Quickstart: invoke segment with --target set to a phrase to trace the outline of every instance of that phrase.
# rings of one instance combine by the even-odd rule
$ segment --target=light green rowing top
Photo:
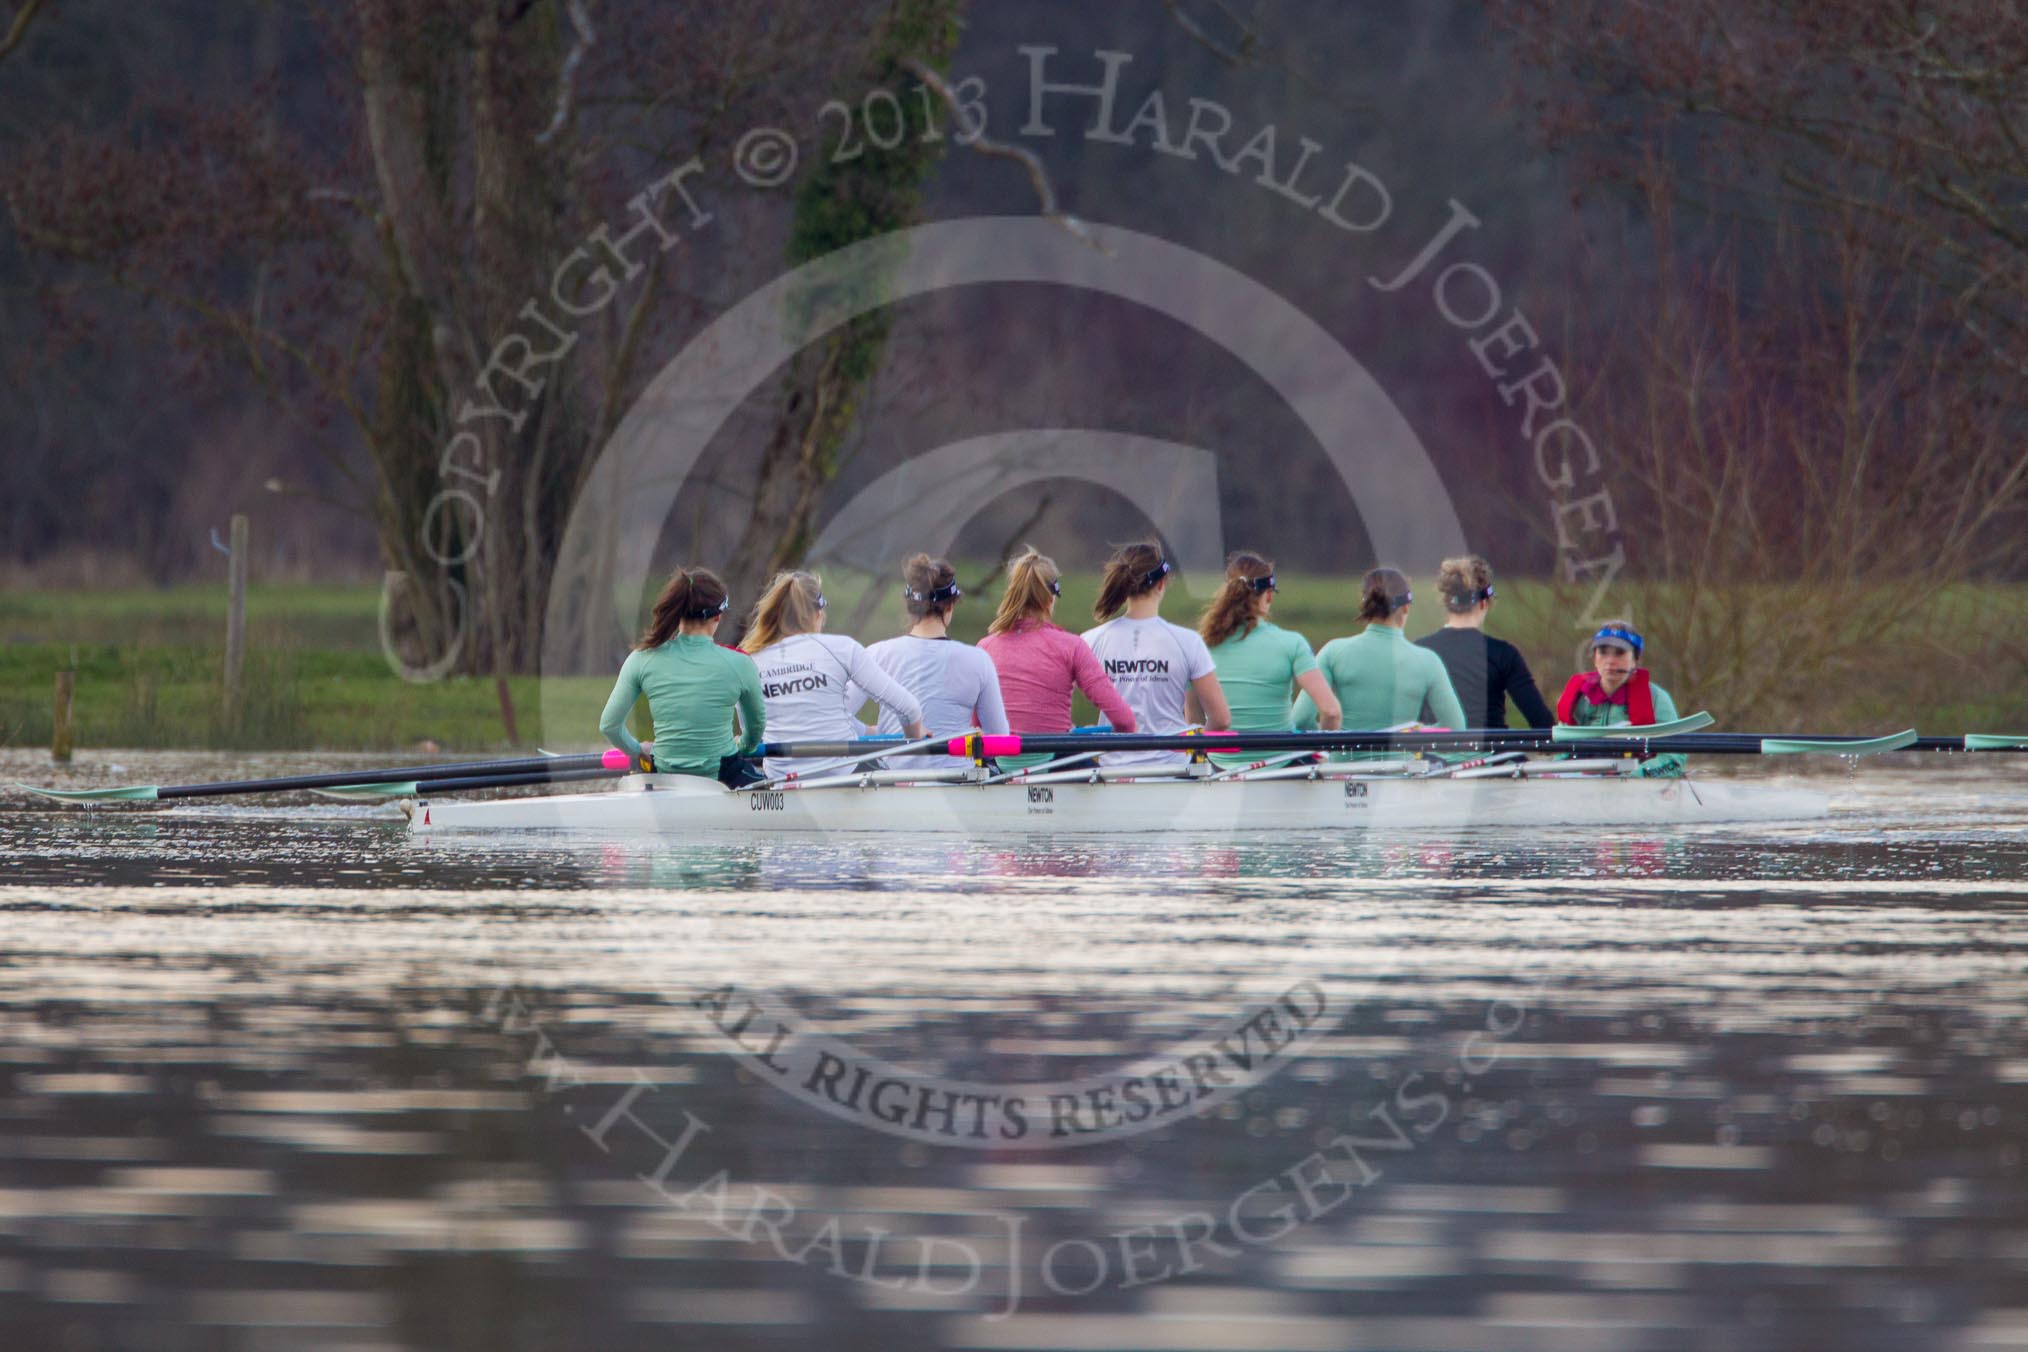
[[[1445,728],[1462,729],[1469,725],[1441,658],[1433,651],[1407,641],[1403,631],[1390,625],[1372,624],[1362,634],[1330,640],[1318,654],[1318,664],[1343,708],[1343,728],[1350,730],[1375,730],[1427,719]],[[1295,704],[1296,727],[1309,730],[1317,726],[1317,707],[1306,693]]]
[[[1292,729],[1290,695],[1295,678],[1318,667],[1308,641],[1302,634],[1281,628],[1264,619],[1257,621],[1251,631],[1241,630],[1209,649],[1220,685],[1230,710],[1233,731],[1288,731]]]
[[[655,649],[633,651],[626,660],[600,719],[600,729],[610,742],[638,760],[642,749],[625,724],[638,696],[646,695],[655,735],[654,758],[658,771],[717,775],[721,759],[734,753],[751,754],[761,743],[765,729],[765,708],[757,668],[747,654],[720,646],[704,634],[680,634]],[[744,737],[734,739],[733,715],[736,708]]]

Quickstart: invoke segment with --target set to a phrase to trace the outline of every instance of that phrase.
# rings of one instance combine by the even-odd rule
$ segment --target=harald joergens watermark
[[[469,562],[481,547],[489,504],[501,477],[472,426],[492,418],[519,434],[554,367],[575,349],[584,324],[604,311],[645,272],[648,252],[664,252],[714,222],[691,181],[707,171],[703,157],[694,157],[645,185],[631,200],[624,228],[602,223],[558,264],[544,293],[530,298],[516,314],[521,323],[494,343],[437,461],[441,483],[423,514],[421,549],[443,566]],[[1568,411],[1567,383],[1525,312],[1504,303],[1501,285],[1485,267],[1469,260],[1438,263],[1481,220],[1454,197],[1443,225],[1397,269],[1367,275],[1366,286],[1388,294],[1427,280],[1436,309],[1448,326],[1471,336],[1466,344],[1504,403],[1521,411],[1516,434],[1529,445],[1538,479],[1550,490],[1559,558],[1568,580],[1596,579],[1594,593],[1576,623],[1588,627],[1625,560],[1612,493],[1599,485],[1604,465],[1597,444]],[[1082,101],[1094,115],[1081,135],[1088,142],[1205,161],[1236,178],[1244,177],[1344,233],[1373,236],[1394,217],[1394,194],[1377,174],[1349,160],[1328,174],[1318,163],[1323,145],[1298,134],[1295,151],[1272,122],[1241,138],[1229,108],[1215,100],[1192,96],[1172,122],[1169,97],[1158,87],[1141,94],[1132,118],[1119,122],[1130,52],[1095,50],[1096,81],[1081,84],[1063,72],[1057,48],[1024,46],[1030,76],[1019,136],[1038,140],[1057,137],[1057,116]],[[764,190],[791,179],[800,155],[793,133],[757,126],[737,139],[731,165],[742,182]],[[445,651],[417,667],[398,655],[382,616],[383,648],[393,669],[411,680],[435,680],[455,667],[467,635],[463,610]],[[965,123],[954,140],[976,141],[990,126],[985,81],[974,75],[952,85]],[[821,113],[840,122],[830,156],[839,161],[865,153],[851,138],[852,111],[834,100]],[[869,113],[881,97],[897,106],[902,94],[876,89],[863,101]]]
[[[928,223],[815,260],[756,291],[708,327],[652,380],[596,462],[565,533],[544,636],[544,671],[562,673],[634,622],[631,579],[644,579],[671,506],[715,431],[788,357],[862,312],[939,290],[977,284],[1042,283],[1104,293],[1165,313],[1236,355],[1285,399],[1339,470],[1380,555],[1409,562],[1464,551],[1456,514],[1413,430],[1359,363],[1300,309],[1216,259],[1148,235],[1101,225],[1075,235],[1046,220],[994,218]],[[894,1068],[806,1027],[766,992],[723,986],[700,998],[699,1014],[751,1070],[827,1113],[943,1147],[1062,1148],[1180,1123],[1281,1069],[1347,1008],[1313,973],[1289,973],[1197,1044],[1073,1084],[1000,1086],[947,1081]],[[1540,480],[1554,495],[1558,538],[1569,579],[1597,576],[1594,607],[1622,563],[1610,493],[1568,496],[1602,468],[1597,447],[1567,412],[1564,382],[1527,319],[1484,266],[1457,256],[1479,217],[1451,198],[1443,224],[1362,280],[1376,294],[1426,287],[1439,318],[1459,334],[1518,422]],[[1094,114],[1085,141],[1207,162],[1286,201],[1344,235],[1375,238],[1394,216],[1394,195],[1378,174],[1351,162],[1327,174],[1322,146],[1269,125],[1241,136],[1224,104],[1194,97],[1173,122],[1162,90],[1125,97],[1129,53],[1100,51],[1082,84],[1052,48],[1024,47],[1029,77],[1020,137],[1063,135],[1073,108]],[[1423,1091],[1411,1076],[1368,1125],[1344,1133],[1235,1198],[1223,1215],[1190,1210],[1166,1226],[1051,1244],[1033,1267],[1048,1290],[1070,1295],[1192,1271],[1340,1208],[1381,1175],[1366,1155],[1411,1149],[1451,1116],[1447,1091]],[[786,1259],[862,1280],[937,1282],[942,1295],[974,1291],[989,1266],[985,1251],[943,1234],[905,1258],[885,1232],[855,1233],[834,1217],[818,1222],[763,1186],[716,1173],[680,1191],[672,1181],[685,1154],[711,1127],[690,1113],[657,1128],[643,1118],[656,1089],[642,1080],[580,1128],[603,1153],[625,1137],[660,1152],[640,1177],[661,1199]],[[551,279],[560,318],[535,299],[522,312],[531,327],[497,344],[465,419],[499,418],[515,431],[548,370],[576,345],[569,319],[597,312],[642,271],[639,256],[711,225],[691,160],[635,196],[627,231],[596,230]],[[734,172],[754,188],[772,188],[794,176],[797,138],[774,128],[754,128],[734,146]],[[493,486],[478,437],[452,442],[441,459],[475,539]],[[984,81],[960,80],[968,140],[987,131]],[[980,1212],[979,1223],[1005,1230],[1001,1250],[1019,1254],[1022,1217]],[[534,1060],[557,1093],[569,1068],[545,1038]],[[1019,1262],[1009,1261],[1007,1310],[1020,1301]],[[831,155],[856,152],[842,132]]]
[[[1319,1133],[1317,1147],[1215,1205],[1181,1208],[1155,1221],[1091,1237],[1073,1236],[1044,1241],[1029,1234],[1030,1215],[1008,1210],[938,1212],[941,1222],[969,1224],[969,1231],[913,1233],[870,1223],[856,1207],[833,1213],[801,1205],[764,1183],[737,1177],[730,1170],[686,1168],[686,1157],[715,1126],[637,1071],[624,1087],[580,1071],[515,988],[495,989],[478,1014],[482,1026],[527,1046],[526,1075],[542,1080],[541,1093],[598,1152],[626,1162],[653,1202],[784,1261],[845,1279],[946,1300],[973,1296],[994,1302],[993,1320],[1017,1313],[1030,1284],[1057,1297],[1083,1298],[1107,1289],[1126,1290],[1225,1265],[1344,1210],[1387,1176],[1385,1158],[1411,1155],[1461,1112],[1461,1097],[1498,1068],[1506,1042],[1522,1030],[1529,1006],[1517,1000],[1497,999],[1486,1007],[1479,1028],[1459,1039],[1451,1066],[1437,1075],[1413,1070],[1390,1083],[1381,1101],[1349,1110],[1350,1128]]]

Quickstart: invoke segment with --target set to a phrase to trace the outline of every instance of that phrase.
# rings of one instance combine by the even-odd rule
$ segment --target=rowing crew
[[[828,607],[818,576],[801,570],[778,573],[755,605],[738,650],[716,642],[731,603],[724,582],[707,568],[680,568],[668,579],[603,711],[600,731],[639,764],[664,772],[707,775],[736,788],[768,778],[812,778],[859,762],[847,760],[752,761],[764,740],[851,740],[869,732],[856,715],[869,701],[878,707],[875,733],[918,739],[970,732],[1057,734],[1071,731],[1073,694],[1081,691],[1118,732],[1368,730],[1410,725],[1505,728],[1510,697],[1530,725],[1614,726],[1675,720],[1675,703],[1639,664],[1645,642],[1626,622],[1609,621],[1592,637],[1592,670],[1571,676],[1552,716],[1519,649],[1482,631],[1495,595],[1490,566],[1476,555],[1444,561],[1438,584],[1446,626],[1411,644],[1404,635],[1414,596],[1405,575],[1385,566],[1365,574],[1359,615],[1366,629],[1313,650],[1307,638],[1269,619],[1278,588],[1272,559],[1247,550],[1229,556],[1222,584],[1191,630],[1160,617],[1174,569],[1158,543],[1136,543],[1117,549],[1106,565],[1090,629],[1076,635],[1054,622],[1062,581],[1054,561],[1029,548],[1008,563],[1006,587],[985,638],[975,647],[949,637],[950,622],[964,593],[949,562],[918,553],[903,566],[903,588],[910,625],[902,635],[867,646],[826,630]],[[655,730],[652,760],[625,725],[636,700],[645,696]],[[1104,763],[1159,764],[1182,760],[1182,752],[1107,752]],[[1658,756],[1639,766],[1648,775],[1681,773],[1681,756]]]

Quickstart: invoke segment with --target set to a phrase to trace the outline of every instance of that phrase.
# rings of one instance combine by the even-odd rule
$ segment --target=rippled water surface
[[[412,841],[388,811],[301,802],[81,812],[0,800],[0,1348],[871,1348],[1481,1349],[2028,1348],[2028,767],[1889,759],[1813,778],[1839,810],[1809,826],[1343,836],[1150,837]],[[72,780],[208,778],[281,766],[141,755],[80,765]],[[52,780],[39,758],[0,752],[0,779]]]

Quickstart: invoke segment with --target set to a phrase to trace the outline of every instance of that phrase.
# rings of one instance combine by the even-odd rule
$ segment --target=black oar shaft
[[[1242,754],[1308,750],[1419,753],[1524,750],[1594,756],[1647,756],[1666,753],[1764,755],[1763,740],[1866,743],[1876,739],[1857,735],[1789,735],[1689,732],[1657,737],[1599,737],[1559,742],[1548,729],[1486,729],[1426,732],[1271,732],[1180,734],[1063,734],[1019,735],[1019,753],[1057,756],[1117,751],[1173,751]],[[763,748],[767,756],[816,757],[947,754],[944,745],[903,751],[900,744],[880,739],[776,743]],[[1964,737],[1925,737],[1910,744],[1905,750],[1965,752]]]
[[[596,768],[497,775],[484,775],[420,782],[417,787],[428,795],[484,789],[620,778],[629,772]]]
[[[492,775],[542,773],[601,768],[601,755],[588,755],[426,765],[311,774],[256,780],[160,787],[155,797],[160,800],[355,786],[387,782],[434,782]]]

